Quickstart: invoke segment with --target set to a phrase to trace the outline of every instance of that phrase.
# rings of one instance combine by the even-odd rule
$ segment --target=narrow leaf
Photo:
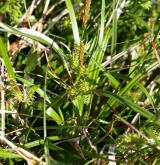
[[[72,29],[74,37],[75,43],[78,44],[80,43],[80,39],[79,34],[77,23],[75,13],[72,5],[71,0],[65,0],[66,5],[69,12],[70,20],[71,18]]]
[[[126,98],[125,98],[121,96],[119,96],[113,93],[106,91],[105,92],[101,90],[98,90],[95,92],[99,93],[99,94],[113,99],[117,102],[122,104],[130,108],[134,111],[138,113],[144,117],[148,119],[152,119],[154,116],[152,113],[136,104]]]
[[[9,58],[9,56],[7,52],[7,50],[0,36],[0,54],[1,54],[4,61],[5,65],[6,66],[9,77],[15,79],[15,75],[13,70],[11,62]]]

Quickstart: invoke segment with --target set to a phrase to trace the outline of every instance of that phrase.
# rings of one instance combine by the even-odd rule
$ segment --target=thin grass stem
[[[4,82],[4,64],[2,59],[1,61],[1,75],[0,79],[1,93],[1,136],[5,136],[5,97]]]
[[[47,65],[46,70],[44,84],[44,95],[43,110],[43,120],[44,134],[44,147],[45,157],[46,165],[50,165],[49,153],[48,142],[47,135],[47,131],[46,116],[46,98],[47,84],[47,75],[48,71],[47,73],[48,67]],[[46,57],[48,60],[46,50],[45,52]]]

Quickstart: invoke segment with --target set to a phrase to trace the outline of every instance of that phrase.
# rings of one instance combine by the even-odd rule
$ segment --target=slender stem
[[[43,106],[44,104],[43,109],[43,119],[44,133],[44,147],[45,157],[46,165],[50,165],[49,153],[48,144],[47,135],[47,131],[46,116],[46,96],[47,82],[47,74],[48,66],[47,66],[45,75],[44,86],[44,102]],[[47,55],[45,51],[45,53],[47,59]]]
[[[112,115],[118,119],[123,123],[129,128],[134,131],[139,135],[145,139],[149,145],[155,146],[158,150],[160,150],[160,146],[155,143],[154,139],[151,139],[147,137],[144,133],[140,131],[135,127],[127,121],[122,118],[116,114],[114,114]]]
[[[39,21],[38,25],[38,29],[36,29],[40,32],[44,31],[43,30],[43,22],[44,22],[46,17],[46,13],[47,13],[50,1],[51,0],[46,0],[44,8],[41,19]]]
[[[4,142],[16,152],[24,159],[27,161],[28,165],[34,164],[33,163],[33,162],[37,164],[37,163],[43,165],[44,165],[44,162],[39,158],[26,150],[18,146],[17,146],[13,143],[4,137],[2,136],[0,136],[0,140]]]
[[[1,75],[0,79],[1,93],[1,136],[3,136],[4,138],[5,134],[5,98],[4,83],[4,64],[2,60],[1,65]]]

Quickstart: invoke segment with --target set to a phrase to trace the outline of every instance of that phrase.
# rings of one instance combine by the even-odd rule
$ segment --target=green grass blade
[[[1,36],[0,39],[0,52],[4,61],[5,65],[7,69],[8,74],[10,78],[15,79],[15,74],[13,70],[11,62],[9,58],[9,55],[8,55],[6,47],[2,40]]]
[[[154,106],[155,108],[153,98],[152,97],[147,90],[142,84],[138,83],[137,84],[137,85],[146,96],[151,104],[153,108]]]
[[[23,35],[22,36],[32,39],[41,43],[49,46],[60,55],[62,60],[63,60],[63,63],[70,77],[71,77],[67,63],[64,58],[66,56],[62,49],[57,45],[57,43],[52,40],[52,39],[45,35],[37,31],[31,29],[23,28],[14,28],[1,22],[0,23],[0,27],[4,29],[6,32],[14,34],[19,36]]]
[[[64,117],[61,109],[58,105],[58,111],[60,116],[63,123],[64,125]]]
[[[100,94],[101,95],[114,99],[116,103],[117,102],[120,103],[130,108],[134,111],[138,113],[144,117],[148,119],[152,119],[154,116],[152,113],[145,109],[141,107],[127,99],[121,96],[119,96],[113,93],[105,91],[107,92],[102,91],[104,90],[97,90],[96,92]]]
[[[22,157],[17,154],[7,151],[4,149],[0,148],[0,158],[7,159],[15,159],[20,158]]]
[[[125,94],[131,89],[132,89],[133,86],[137,85],[138,82],[143,78],[144,74],[145,73],[141,73],[137,74],[124,88],[118,93],[119,96],[123,96]],[[156,62],[152,64],[146,69],[146,72],[150,72],[157,68],[158,67],[158,63]],[[107,108],[102,109],[98,116],[98,118],[101,117],[105,117],[105,115],[109,109],[109,107],[105,107]],[[111,108],[116,102],[113,98],[110,98],[107,102],[108,106],[109,104]]]
[[[55,120],[58,125],[64,124],[63,123],[63,121],[62,121],[60,116],[58,114],[53,108],[49,107],[46,111],[47,115],[49,116],[54,120]]]
[[[105,46],[105,45],[103,44],[108,42],[108,40],[105,40],[104,37],[106,38],[106,35],[108,39],[108,29],[104,35],[104,31],[105,15],[105,0],[102,0],[101,13],[101,22],[99,32],[99,36],[98,45],[96,50],[93,54],[90,60],[88,68],[89,78],[92,78],[93,80],[97,78],[100,68],[101,67],[99,67],[102,62],[103,59]]]
[[[88,78],[93,82],[91,85],[94,88],[96,84],[97,82],[98,84],[98,79],[99,73],[102,68],[101,69],[101,64],[103,60],[104,54],[105,51],[110,37],[110,29],[104,29],[105,17],[105,0],[102,0],[101,13],[101,22],[99,31],[98,42],[98,46],[95,39],[97,36],[94,37],[94,41],[93,39],[95,46],[94,44],[91,48],[93,49],[93,53],[89,61],[89,63],[87,69]],[[86,114],[87,118],[89,117],[90,113],[90,108],[92,103],[93,95],[90,95],[89,98],[88,104],[90,104],[88,111],[88,113],[86,110]],[[95,47],[95,51],[94,49]]]
[[[25,144],[24,146],[28,148],[32,148],[37,146],[45,144],[44,143],[44,139],[38,139],[40,140],[36,140]],[[58,136],[52,136],[47,138],[50,140],[53,141],[61,140],[62,139]]]
[[[116,54],[116,50],[117,36],[117,7],[116,9],[117,4],[117,0],[113,0],[113,13],[112,28],[112,39],[111,50],[111,54],[114,55]]]
[[[116,80],[116,79],[112,74],[108,72],[109,73],[105,73],[105,75],[109,80],[109,81],[111,84],[112,85],[116,88],[118,88],[119,84],[120,84],[118,80]]]
[[[102,0],[101,14],[101,23],[100,27],[99,40],[99,45],[102,45],[103,41],[104,34],[104,30],[105,18],[105,0]]]
[[[140,73],[132,79],[118,94],[119,96],[123,96],[126,92],[127,94],[127,90],[128,92],[135,84],[141,80],[142,76],[142,74]],[[111,108],[114,104],[115,106],[116,101],[112,98],[110,98],[107,102],[107,104],[109,104]],[[102,116],[104,117],[106,112],[109,110],[109,107],[104,108],[99,114],[99,117]]]
[[[0,21],[0,26],[3,30],[4,28],[6,32],[11,33],[16,35],[21,36],[21,35],[26,37],[29,38],[34,39],[32,40],[38,41],[43,44],[50,46],[52,46],[55,51],[60,55],[64,55],[63,51],[61,50],[63,49],[60,49],[56,42],[55,43],[52,39],[45,35],[37,31],[31,29],[23,28],[14,28],[1,22]]]
[[[72,29],[74,37],[75,43],[78,44],[80,43],[80,39],[79,34],[77,23],[75,13],[72,5],[71,0],[65,0],[66,5],[69,12],[69,14],[72,26]]]
[[[88,69],[87,67],[88,71],[87,71],[89,79],[94,80],[92,81],[97,81],[97,80],[99,73],[100,69],[101,71],[101,64],[104,56],[104,52],[107,46],[110,36],[110,29],[107,29],[105,33],[104,39],[103,41],[103,45],[102,43],[101,48],[99,45],[93,54],[89,62]]]

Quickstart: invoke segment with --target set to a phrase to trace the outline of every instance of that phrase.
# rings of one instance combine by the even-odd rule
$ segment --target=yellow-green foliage
[[[14,103],[15,102],[18,102],[19,103],[23,101],[23,94],[19,86],[18,86],[16,81],[11,79],[9,81],[8,79],[9,85],[8,86],[8,90],[9,94],[7,95],[11,95],[9,97],[13,98]]]
[[[81,40],[80,44],[76,44],[74,45],[74,49],[71,55],[70,56],[70,63],[73,70],[73,71],[77,72],[81,73],[80,74],[85,72],[84,63],[83,65],[84,61],[84,48],[85,46],[83,42]]]
[[[74,87],[71,87],[69,91],[69,95],[73,98],[79,96],[79,97],[84,96],[84,104],[87,104],[89,98],[87,92],[92,89],[91,88],[86,75],[86,70],[84,62],[85,61],[84,57],[85,51],[85,46],[83,42],[81,40],[80,44],[76,44],[74,45],[74,49],[70,57],[69,63],[70,62],[73,73],[74,74],[76,75],[76,79],[74,85],[75,83]]]
[[[80,46],[79,45],[75,45],[74,48],[73,52],[70,57],[70,60],[71,66],[74,71],[78,71],[79,69],[79,58]]]
[[[22,5],[21,4],[22,1],[18,0],[6,0],[1,2],[0,3],[0,13],[3,14],[8,14],[13,24],[14,23],[18,23],[21,16],[22,16],[21,9]]]
[[[35,93],[38,87],[37,85],[33,85],[32,87],[27,90],[27,97],[25,101],[26,105],[30,105],[33,101],[35,97],[34,96]]]
[[[27,106],[31,104],[34,99],[34,95],[38,87],[39,86],[33,85],[32,87],[25,89],[21,89],[21,88],[17,83],[15,80],[10,79],[8,82],[9,84],[8,83],[8,88],[7,92],[8,90],[7,96],[8,94],[8,98],[12,98],[14,102],[19,103],[24,102]]]

